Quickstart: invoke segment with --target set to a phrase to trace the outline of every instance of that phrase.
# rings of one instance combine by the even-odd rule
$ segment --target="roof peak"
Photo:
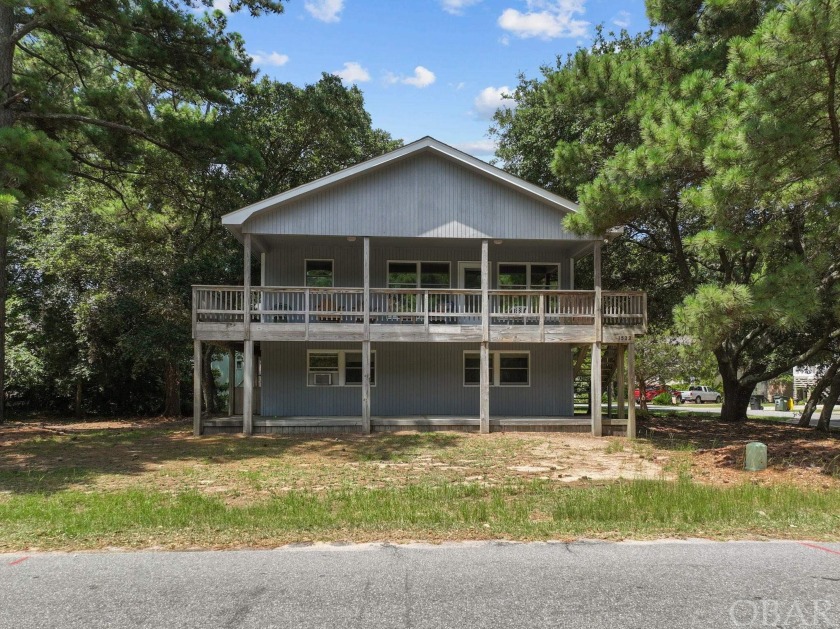
[[[274,208],[286,202],[302,197],[322,188],[345,181],[409,157],[421,150],[429,148],[434,149],[445,157],[529,196],[537,198],[563,212],[577,212],[577,204],[537,186],[430,136],[427,135],[393,150],[287,191],[247,206],[223,216],[222,223],[233,228],[240,226],[252,216]]]

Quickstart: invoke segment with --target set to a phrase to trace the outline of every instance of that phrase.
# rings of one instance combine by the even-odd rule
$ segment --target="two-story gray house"
[[[193,327],[196,375],[194,432],[364,432],[401,429],[526,430],[564,430],[602,434],[635,434],[633,397],[634,338],[646,329],[646,305],[644,293],[601,291],[601,248],[606,236],[580,237],[565,230],[563,220],[577,205],[429,137],[226,215],[222,222],[244,245],[244,286],[195,286],[193,290]],[[199,382],[203,342],[243,352],[244,381],[238,405],[231,400],[230,417],[203,418]],[[591,356],[591,399],[601,400],[603,387],[614,378],[618,381],[618,417],[603,417],[601,405],[595,402],[586,416],[575,415],[573,381],[586,355]],[[575,260],[590,258],[594,266],[594,290],[575,290]],[[251,276],[252,256],[259,256],[259,278]]]

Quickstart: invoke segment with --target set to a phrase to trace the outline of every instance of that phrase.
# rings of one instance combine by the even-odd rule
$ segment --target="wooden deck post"
[[[570,257],[568,262],[569,266],[569,290],[575,290],[575,257]]]
[[[370,241],[369,237],[364,237],[363,242],[363,303],[364,319],[363,324],[364,340],[370,340]]]
[[[365,434],[370,434],[372,429],[371,422],[371,344],[369,340],[362,341],[362,432]]]
[[[480,433],[485,434],[490,433],[490,401],[489,334],[490,311],[489,304],[489,243],[488,239],[483,239],[481,246],[481,289],[482,339],[480,351]]]
[[[363,298],[364,320],[363,326],[364,336],[362,344],[362,432],[369,435],[372,429],[370,412],[371,406],[371,354],[370,331],[370,237],[364,237],[363,242]]]
[[[631,340],[627,347],[627,376],[628,406],[627,429],[627,434],[628,438],[636,438],[636,411],[634,394],[635,372],[635,347],[634,340]]]
[[[228,412],[231,417],[235,414],[236,367],[236,351],[233,349],[229,349],[228,390]]]
[[[244,242],[243,295],[243,316],[244,336],[245,340],[250,340],[251,312],[251,265],[252,245],[250,233],[244,233]]]
[[[243,434],[250,435],[253,433],[253,393],[254,389],[253,385],[254,377],[254,342],[248,338],[244,343],[243,382]]]
[[[601,437],[603,435],[602,416],[601,400],[602,392],[601,342],[592,343],[591,368],[590,398],[592,435]]]
[[[200,340],[194,339],[194,363],[193,386],[193,428],[194,436],[200,436],[202,432],[201,410],[202,408],[202,389],[201,385],[202,365],[202,345]]]
[[[617,419],[626,419],[625,404],[626,397],[625,382],[625,345],[619,345],[617,351],[617,387],[618,397],[617,404],[618,408]]]
[[[599,241],[594,244],[593,252],[594,280],[594,290],[595,294],[594,311],[595,335],[596,341],[600,344],[603,340],[603,325],[602,302],[602,275],[601,242]]]
[[[595,341],[592,346],[590,398],[592,430],[593,436],[603,436],[601,399],[602,395],[602,362],[601,347],[603,336],[602,316],[601,271],[601,241],[596,241],[593,246],[594,288],[595,296],[594,309]]]

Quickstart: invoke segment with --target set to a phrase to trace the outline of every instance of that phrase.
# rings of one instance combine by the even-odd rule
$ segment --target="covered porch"
[[[336,433],[364,433],[362,417],[267,417],[253,415],[253,434],[313,434]],[[392,432],[408,430],[424,432],[435,431],[454,431],[479,432],[481,427],[481,417],[413,416],[389,417],[371,416],[370,432]],[[591,433],[592,416],[558,417],[492,417],[489,422],[489,432],[558,432]],[[243,417],[239,415],[223,416],[204,420],[204,434],[242,433],[243,429]],[[603,435],[627,436],[628,419],[602,418]]]

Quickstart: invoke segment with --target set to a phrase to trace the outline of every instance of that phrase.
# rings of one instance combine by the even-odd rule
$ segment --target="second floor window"
[[[388,261],[388,288],[450,288],[450,264],[445,262]]]
[[[333,260],[305,260],[305,279],[307,287],[328,288],[334,286],[333,265]]]
[[[557,290],[559,286],[559,264],[519,263],[498,263],[498,285],[500,289],[519,290]]]

